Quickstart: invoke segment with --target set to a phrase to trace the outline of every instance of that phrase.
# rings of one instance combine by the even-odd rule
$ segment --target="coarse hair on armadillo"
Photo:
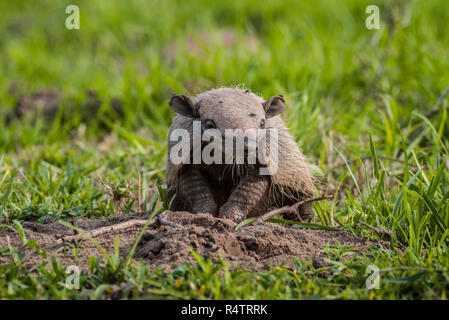
[[[316,190],[315,180],[310,171],[305,157],[289,132],[281,116],[279,115],[266,119],[266,129],[276,128],[278,131],[278,136],[277,140],[267,139],[267,148],[270,148],[269,143],[277,143],[278,155],[276,160],[269,151],[268,156],[267,163],[272,165],[267,166],[268,170],[275,168],[269,177],[271,181],[270,188],[270,194],[276,202],[280,201],[284,197],[297,201],[305,195],[309,196],[314,194]],[[169,193],[173,194],[177,192],[179,181],[179,174],[183,164],[174,165],[169,158],[171,148],[180,142],[168,139],[168,143],[166,165],[166,182]],[[195,104],[201,101],[212,99],[216,99],[217,95],[241,95],[242,91],[249,95],[262,104],[265,100],[261,97],[247,90],[243,90],[239,88],[217,88],[200,94],[192,99]],[[185,129],[190,133],[190,137],[193,137],[193,123],[194,119],[177,113],[170,126],[169,135],[176,129]],[[193,152],[192,148],[193,144],[190,140],[191,153]]]

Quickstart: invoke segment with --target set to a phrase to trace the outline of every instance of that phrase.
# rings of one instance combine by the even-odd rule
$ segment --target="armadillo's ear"
[[[262,104],[266,113],[266,118],[270,118],[275,116],[281,113],[284,109],[284,100],[282,97],[278,96],[273,96]]]
[[[171,108],[176,112],[187,117],[195,118],[199,117],[198,111],[193,102],[188,96],[184,95],[173,95],[171,98],[169,103]]]

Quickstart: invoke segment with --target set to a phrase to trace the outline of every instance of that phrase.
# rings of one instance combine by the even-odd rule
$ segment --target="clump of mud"
[[[355,236],[347,232],[292,228],[270,223],[248,225],[236,231],[234,222],[224,219],[217,218],[209,214],[194,214],[186,212],[169,212],[165,214],[164,219],[170,221],[170,225],[155,224],[146,231],[138,246],[134,256],[136,260],[142,259],[153,266],[170,270],[186,261],[195,265],[195,260],[191,254],[191,249],[204,257],[219,260],[221,255],[230,265],[238,265],[253,270],[261,270],[283,264],[288,267],[294,267],[294,258],[301,260],[311,259],[315,266],[324,265],[325,255],[322,250],[325,244],[334,244],[336,240],[341,244],[360,251],[366,251],[368,247],[379,247],[378,241]],[[66,264],[75,264],[83,269],[87,269],[89,256],[101,257],[101,252],[87,239],[78,244],[79,248],[75,262],[73,250],[67,245],[55,245],[57,240],[64,236],[73,235],[73,231],[54,221],[46,224],[40,224],[28,222],[23,224],[27,237],[36,241],[47,251],[48,256],[54,255]],[[142,227],[136,226],[113,233],[102,234],[94,239],[108,252],[113,252],[116,234],[120,236],[120,254],[122,258],[126,257]],[[0,234],[0,247],[7,247],[7,235],[11,245],[25,254],[24,263],[30,267],[43,260],[33,249],[23,248],[16,233],[3,230]],[[149,215],[140,214],[131,216],[111,217],[93,220],[81,219],[76,220],[76,225],[87,231],[133,219],[145,219]],[[0,263],[8,263],[12,258],[8,255],[0,256]]]

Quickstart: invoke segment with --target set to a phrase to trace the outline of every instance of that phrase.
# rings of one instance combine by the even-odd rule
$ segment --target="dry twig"
[[[86,232],[89,236],[94,237],[107,233],[120,231],[132,227],[136,226],[143,227],[147,222],[147,220],[129,220],[121,223],[108,226],[102,227]],[[75,242],[80,240],[86,237],[80,233],[73,236],[66,236],[61,238],[57,240],[57,243],[68,242]]]
[[[103,227],[86,232],[90,237],[96,237],[103,234],[117,232],[133,227],[143,227],[149,220],[128,220],[128,221],[117,224],[112,225]],[[184,228],[178,224],[163,218],[163,214],[159,214],[161,215],[156,216],[153,221],[151,221],[150,225],[154,226],[158,224],[163,225],[170,226],[174,228]],[[86,237],[82,233],[71,236],[66,236],[61,238],[57,240],[57,243],[60,244],[64,242],[75,242],[80,240]]]
[[[275,216],[280,214],[291,213],[296,213],[299,207],[307,203],[309,203],[319,201],[326,199],[332,199],[333,195],[323,195],[319,197],[306,199],[298,202],[291,206],[286,206],[276,209],[273,210],[259,217],[255,222],[256,224],[259,223],[263,222]]]

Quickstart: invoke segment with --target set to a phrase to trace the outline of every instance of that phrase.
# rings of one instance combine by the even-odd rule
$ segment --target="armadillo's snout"
[[[230,140],[227,140],[228,147],[231,143],[233,147],[234,158],[249,157],[247,156],[253,153],[256,154],[258,146],[258,133],[256,129],[252,129],[242,130],[238,129],[233,131],[232,135],[226,135],[225,138]]]

